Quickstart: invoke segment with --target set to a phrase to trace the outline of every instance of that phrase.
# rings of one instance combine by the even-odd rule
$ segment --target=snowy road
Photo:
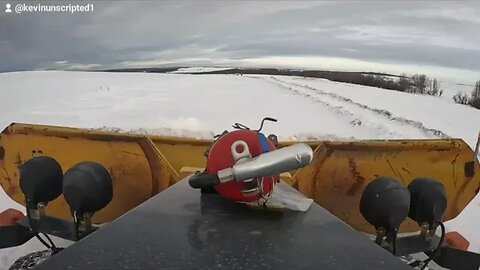
[[[308,85],[291,82],[287,80],[272,76],[269,78],[271,82],[275,83],[281,87],[289,90],[296,95],[300,95],[313,100],[323,106],[329,109],[337,118],[347,122],[351,125],[356,126],[360,126],[369,138],[373,134],[379,138],[399,138],[403,137],[405,133],[411,134],[412,137],[421,138],[445,138],[449,136],[439,130],[428,128],[424,126],[421,122],[393,115],[392,113],[384,109],[373,108],[361,103],[356,102],[351,99],[335,93],[325,91]]]
[[[347,139],[443,138],[448,137],[462,138],[473,148],[480,128],[480,110],[453,103],[450,98],[425,96],[317,79],[295,77],[256,75],[249,76],[127,73],[65,72],[52,71],[44,72],[0,73],[0,129],[13,122],[59,125],[86,128],[117,128],[139,132],[203,138],[209,138],[231,127],[235,121],[251,127],[257,127],[261,118],[268,116],[279,119],[278,123],[269,123],[265,128],[267,133],[275,133],[283,140]],[[475,231],[480,225],[480,200],[478,196],[457,219],[449,223],[449,228],[459,230],[472,241],[471,249],[480,253],[480,235]],[[0,251],[0,270],[27,251],[41,247],[33,241],[19,248]],[[10,200],[0,190],[0,211],[10,207],[21,208]]]

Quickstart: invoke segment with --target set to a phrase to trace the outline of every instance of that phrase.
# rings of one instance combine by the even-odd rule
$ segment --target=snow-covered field
[[[464,139],[473,149],[480,126],[480,111],[463,105],[454,104],[450,95],[435,97],[401,93],[370,87],[334,82],[322,79],[312,79],[296,77],[257,75],[244,76],[234,75],[204,75],[133,73],[111,73],[42,71],[36,72],[0,73],[0,129],[13,122],[21,122],[89,128],[120,129],[130,131],[202,138],[211,138],[237,122],[256,128],[264,116],[278,118],[278,123],[268,123],[265,128],[267,133],[275,133],[283,140],[334,139],[372,139],[460,137]],[[480,236],[477,231],[480,226],[480,196],[476,197],[457,219],[448,223],[449,230],[458,230],[471,241],[470,250],[480,252]],[[0,251],[0,270],[5,267],[28,250],[40,248],[34,240],[22,247]],[[0,190],[0,211],[10,207],[21,209]]]
[[[455,94],[456,95],[459,92],[469,95],[471,94],[474,88],[474,84],[470,85],[456,83],[446,82],[440,82],[440,89],[444,91],[443,92],[442,97],[445,97],[451,100]]]
[[[186,73],[201,73],[217,71],[228,70],[232,68],[225,68],[207,67],[189,67],[187,68],[180,68],[177,70],[169,73],[177,74]]]

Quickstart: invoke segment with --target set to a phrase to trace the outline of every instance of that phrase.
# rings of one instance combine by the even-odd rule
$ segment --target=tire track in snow
[[[366,118],[361,115],[356,114],[346,109],[341,106],[337,106],[318,98],[311,94],[301,90],[297,87],[293,87],[279,80],[274,81],[264,77],[248,76],[248,77],[252,78],[265,80],[278,86],[279,87],[287,90],[295,95],[297,95],[308,98],[321,105],[333,113],[333,115],[341,121],[345,121],[351,126],[360,128],[364,131],[367,131],[370,135],[367,137],[375,138],[379,137],[386,138],[404,138],[406,133],[402,132],[398,132],[389,128],[389,127],[383,124],[383,120],[381,123],[375,123]]]
[[[373,108],[367,105],[360,103],[354,101],[349,98],[333,93],[325,92],[317,88],[312,87],[307,85],[302,85],[295,83],[291,83],[282,81],[285,83],[290,84],[297,86],[305,88],[316,92],[320,94],[329,96],[340,101],[343,101],[355,105],[359,107],[373,112],[383,116],[387,118],[392,121],[397,121],[403,124],[407,124],[415,127],[429,134],[442,138],[450,138],[447,134],[440,130],[425,127],[422,122],[409,119],[393,115],[390,111],[383,109]],[[274,79],[281,81],[275,77]]]
[[[292,92],[297,95],[300,95],[312,99],[326,107],[337,115],[343,120],[349,122],[350,125],[357,126],[368,129],[373,134],[377,137],[388,138],[449,138],[449,136],[442,131],[425,127],[421,122],[408,119],[396,116],[387,110],[379,109],[370,107],[364,104],[359,103],[338,94],[326,92],[308,85],[303,85],[291,82],[284,81],[274,76],[268,78],[263,76],[248,76],[253,78],[266,80]]]

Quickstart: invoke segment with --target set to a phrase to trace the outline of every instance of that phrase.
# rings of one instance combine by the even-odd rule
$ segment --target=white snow
[[[177,70],[169,73],[179,74],[182,73],[201,73],[217,71],[228,70],[232,68],[211,67],[189,67],[187,68],[180,68]]]
[[[450,99],[425,95],[404,93],[396,91],[383,90],[379,88],[334,82],[323,79],[313,79],[293,77],[256,76],[263,79],[271,81],[285,87],[291,88],[293,92],[307,97],[318,102],[325,102],[333,106],[338,106],[340,110],[344,110],[356,116],[357,119],[366,121],[367,125],[374,127],[378,125],[379,129],[389,133],[391,137],[414,138],[420,138],[424,137],[431,138],[437,137],[437,131],[442,132],[439,137],[446,136],[464,139],[474,149],[480,127],[480,110],[464,105],[456,104]]]
[[[457,83],[448,82],[444,81],[440,81],[440,89],[444,91],[443,92],[442,97],[452,100],[453,96],[457,94],[459,92],[469,95],[471,94],[474,88],[474,85],[469,85]]]
[[[425,138],[454,137],[463,138],[473,149],[480,126],[480,111],[466,106],[454,104],[451,98],[416,95],[363,86],[334,82],[322,79],[311,79],[296,77],[257,75],[244,76],[134,73],[116,73],[40,71],[32,72],[0,73],[0,130],[13,122],[20,122],[90,128],[142,133],[162,134],[200,138],[210,138],[226,129],[231,130],[231,126],[235,121],[256,129],[264,116],[278,118],[278,123],[266,123],[265,132],[279,135],[280,139],[289,140],[329,139],[334,140],[362,139]],[[457,219],[446,224],[450,230],[458,230],[471,241],[470,250],[480,252],[480,235],[476,231],[480,226],[480,199],[478,195]],[[22,247],[0,251],[0,270],[12,263],[14,259],[33,249],[41,247],[33,240]],[[0,212],[9,207],[21,209],[0,190]],[[205,68],[190,68],[188,72],[198,70],[210,70]]]
[[[451,101],[454,95],[456,95],[458,92],[465,93],[468,95],[472,92],[474,88],[474,84],[468,85],[470,84],[459,83],[448,81],[442,80],[438,80],[439,85],[439,89],[443,92],[441,96],[443,98],[447,99]],[[396,81],[399,79],[397,76],[388,76],[384,75],[380,77]]]

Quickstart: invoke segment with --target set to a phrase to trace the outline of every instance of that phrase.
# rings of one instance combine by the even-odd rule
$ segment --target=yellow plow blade
[[[448,205],[445,214],[445,221],[455,218],[475,196],[479,192],[480,184],[480,166],[471,148],[462,139],[443,139],[441,140],[392,140],[386,141],[378,140],[354,142],[321,142],[316,149],[312,163],[299,171],[294,177],[298,184],[298,189],[308,197],[314,198],[316,202],[357,230],[373,233],[373,229],[361,215],[358,207],[363,190],[370,181],[380,176],[392,177],[403,182],[406,186],[414,179],[420,177],[432,178],[440,182],[446,187]],[[413,220],[408,219],[399,227],[402,232],[418,231],[418,227]]]
[[[53,157],[60,163],[64,172],[77,163],[84,161],[98,162],[108,169],[113,179],[113,199],[109,205],[94,215],[93,222],[100,223],[111,221],[191,173],[205,167],[206,160],[204,153],[212,141],[161,136],[139,135],[60,127],[22,124],[12,124],[0,134],[0,185],[12,199],[24,205],[24,198],[19,186],[19,165],[35,156],[42,155]],[[458,215],[473,198],[480,188],[480,166],[472,150],[462,139],[449,140],[416,140],[337,142],[322,141],[316,142],[307,142],[315,151],[314,159],[310,165],[295,172],[282,174],[282,178],[354,228],[366,232],[373,232],[372,228],[360,214],[358,207],[361,195],[366,185],[376,177],[385,176],[394,177],[407,185],[416,177],[430,177],[442,182],[447,191],[448,203],[445,219],[449,220]],[[66,218],[71,218],[69,208],[62,196],[49,203],[47,210],[50,215]],[[414,231],[419,228],[409,219],[401,227],[401,231]],[[289,145],[294,142],[283,142],[281,146]]]

